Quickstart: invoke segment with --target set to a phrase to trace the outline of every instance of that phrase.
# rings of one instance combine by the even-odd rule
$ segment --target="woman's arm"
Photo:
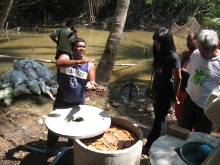
[[[174,68],[176,69],[172,69],[172,72],[174,76],[174,102],[178,104],[179,102],[177,96],[179,91],[182,78],[181,73],[181,68]]]
[[[181,59],[180,63],[181,61],[181,69],[183,66],[183,62],[184,58],[187,54],[187,50],[185,50],[182,54]]]

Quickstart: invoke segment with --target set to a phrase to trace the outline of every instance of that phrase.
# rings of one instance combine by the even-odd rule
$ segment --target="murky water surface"
[[[116,59],[115,64],[138,64],[132,67],[130,66],[115,66],[111,77],[110,82],[119,82],[124,83],[129,81],[131,76],[135,78],[135,83],[141,85],[145,85],[149,81],[151,72],[150,67],[152,59],[152,46],[153,42],[152,37],[153,33],[141,30],[132,30],[128,31],[124,31],[120,44]],[[4,34],[0,34],[0,55],[5,55],[23,57],[38,59],[54,60],[56,49],[56,45],[49,37],[49,33],[56,29],[47,29],[47,31],[42,32],[26,31],[21,28],[20,33],[14,32],[9,32],[8,37]],[[78,36],[85,39],[87,45],[86,56],[94,59],[97,61],[94,63],[98,64],[104,50],[109,33],[109,31],[91,29],[78,27]],[[4,59],[0,58],[0,76],[7,71],[12,69],[13,63],[13,59]],[[186,47],[186,38],[181,36],[174,36],[175,42],[177,48],[177,52],[180,56]],[[56,72],[55,64],[51,63],[43,63],[52,71]]]

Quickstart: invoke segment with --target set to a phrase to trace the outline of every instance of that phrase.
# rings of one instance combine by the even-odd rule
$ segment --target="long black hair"
[[[155,40],[161,43],[159,52],[153,43],[153,63],[152,67],[157,70],[161,71],[163,68],[165,60],[166,62],[167,57],[169,57],[172,53],[176,52],[176,48],[174,42],[173,36],[169,29],[163,28],[161,28],[155,32],[153,36],[153,40]]]

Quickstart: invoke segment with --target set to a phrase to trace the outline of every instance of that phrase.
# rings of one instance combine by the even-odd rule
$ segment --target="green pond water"
[[[152,59],[152,46],[153,42],[152,37],[153,33],[148,31],[140,30],[125,30],[123,34],[118,52],[116,58],[115,64],[138,64],[132,67],[130,66],[115,66],[113,70],[110,82],[125,83],[130,81],[130,77],[135,77],[135,83],[141,85],[146,85],[150,78],[150,74],[151,72],[150,67]],[[28,31],[21,28],[19,32],[13,31],[8,33],[8,37],[6,34],[0,34],[0,55],[5,55],[23,57],[38,59],[56,60],[54,58],[56,50],[56,44],[49,38],[49,34],[56,29],[46,29],[45,31],[41,32]],[[88,28],[78,27],[78,37],[85,39],[87,47],[86,50],[86,56],[94,59],[97,61],[94,63],[98,64],[104,50],[109,33],[109,31],[90,29]],[[181,55],[186,48],[186,37],[174,35],[174,38],[178,54]],[[13,59],[4,59],[0,58],[0,76],[7,71],[12,69],[13,63]],[[44,63],[49,69],[56,73],[56,68],[54,63]]]

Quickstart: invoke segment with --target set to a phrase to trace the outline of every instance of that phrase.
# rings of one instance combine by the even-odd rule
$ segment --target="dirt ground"
[[[24,149],[23,145],[27,145],[44,150],[46,147],[47,133],[47,129],[45,125],[44,120],[48,114],[52,111],[53,101],[49,96],[45,95],[41,96],[35,95],[27,95],[14,99],[12,103],[9,107],[0,107],[0,165],[48,165],[54,160],[55,156],[44,154]],[[145,89],[140,89],[140,93],[139,98],[135,101],[131,101],[119,98],[118,93],[120,86],[109,92],[101,90],[97,91],[91,91],[87,93],[86,104],[89,105],[98,107],[107,112],[110,116],[123,118],[139,126],[144,134],[144,142],[146,142],[146,138],[152,126],[153,120],[154,118],[151,107],[143,94]],[[73,165],[73,157],[74,147],[69,147],[67,151],[57,164],[58,165]],[[174,110],[171,107],[168,117],[168,126],[172,124],[177,124],[175,118]],[[59,141],[56,146],[56,150],[59,150],[68,143],[66,138],[59,138]],[[212,134],[220,137],[220,127],[214,126],[213,129]],[[141,165],[147,164],[148,160],[147,156],[142,155],[141,160]]]

